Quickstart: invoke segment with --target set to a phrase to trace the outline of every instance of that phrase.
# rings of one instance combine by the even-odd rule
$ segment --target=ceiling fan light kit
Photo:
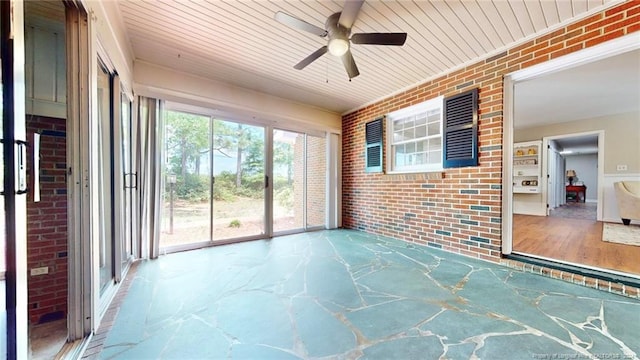
[[[348,40],[338,38],[334,38],[334,39],[329,40],[328,49],[330,54],[331,54],[338,57],[344,55],[349,49],[349,44]]]
[[[359,12],[364,0],[346,0],[342,12],[335,13],[328,17],[325,23],[325,30],[319,27],[282,12],[276,12],[274,19],[290,27],[308,32],[324,38],[328,38],[328,43],[304,59],[294,66],[295,69],[301,70],[323,55],[328,51],[332,55],[340,57],[350,79],[354,78],[360,74],[350,50],[351,44],[401,46],[406,42],[407,33],[358,33],[351,35],[351,30]]]

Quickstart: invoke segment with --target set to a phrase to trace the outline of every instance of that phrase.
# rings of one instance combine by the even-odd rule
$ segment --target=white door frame
[[[67,13],[66,31],[67,53],[67,121],[68,212],[68,315],[67,324],[69,341],[81,340],[90,334],[92,317],[91,286],[92,282],[91,255],[91,244],[79,239],[90,239],[90,230],[91,217],[89,213],[89,164],[88,141],[89,131],[87,119],[90,111],[89,79],[86,75],[88,69],[91,50],[90,34],[91,30],[86,12],[79,8],[68,8]]]
[[[551,184],[555,184],[558,177],[557,174],[557,155],[556,157],[557,150],[552,146],[548,139],[543,139],[543,149],[546,149],[546,158],[547,160],[546,165],[547,175],[545,179],[543,169],[543,179],[545,180],[543,185],[543,193],[546,187],[546,194],[547,204],[546,215],[548,216],[551,209],[555,208],[558,202],[557,197],[557,193],[554,187],[550,187]],[[544,157],[543,160],[544,163]]]
[[[514,129],[514,89],[516,83],[571,68],[588,63],[635,50],[640,48],[640,34],[636,32],[603,43],[583,50],[579,51],[506,75],[504,79],[503,114],[503,140],[502,144],[503,156],[503,171],[502,186],[503,190],[502,205],[502,253],[506,255],[511,254],[513,243],[513,187],[512,180],[513,172],[512,165]],[[602,197],[599,189],[598,195],[599,203]],[[603,153],[599,150],[599,161]],[[599,177],[599,188],[602,186]],[[598,208],[602,208],[601,203]]]

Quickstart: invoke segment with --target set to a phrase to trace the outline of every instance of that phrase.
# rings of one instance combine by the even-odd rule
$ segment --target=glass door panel
[[[122,250],[121,259],[123,265],[129,261],[133,254],[132,240],[133,238],[132,219],[133,215],[132,198],[133,177],[131,163],[132,156],[131,135],[131,102],[123,92],[120,96],[121,100],[121,112],[120,116],[121,136],[122,167],[119,171],[123,179],[123,199],[124,233],[121,239],[122,243],[121,252]]]
[[[305,134],[280,130],[273,130],[273,232],[279,232],[304,228],[304,203]]]
[[[111,180],[112,159],[111,138],[111,75],[98,64],[97,79],[97,112],[98,116],[97,133],[97,168],[98,180],[97,187],[98,207],[99,213],[103,215],[98,219],[99,241],[99,257],[100,289],[101,295],[111,282],[114,276],[113,267],[112,213]]]
[[[326,150],[326,138],[307,135],[306,154],[306,219],[306,228],[320,227],[324,227],[326,219],[326,183],[327,173]]]
[[[213,156],[212,160],[214,181],[213,192],[214,203],[213,210],[213,241],[218,240],[256,236],[265,234],[265,129],[261,127],[215,119],[213,133]]]
[[[164,113],[165,131],[165,150],[164,185],[160,247],[166,247],[191,244],[196,243],[209,242],[211,238],[211,157],[210,117],[169,110]]]

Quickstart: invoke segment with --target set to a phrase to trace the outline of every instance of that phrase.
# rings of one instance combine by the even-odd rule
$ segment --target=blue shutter
[[[368,172],[382,172],[382,160],[383,156],[382,151],[383,122],[381,117],[376,120],[369,122],[365,125],[365,136],[366,140],[365,159],[366,166],[365,171]]]
[[[451,168],[473,166],[478,166],[478,88],[453,96],[444,99],[443,128],[443,144],[444,148],[443,153],[443,168]]]

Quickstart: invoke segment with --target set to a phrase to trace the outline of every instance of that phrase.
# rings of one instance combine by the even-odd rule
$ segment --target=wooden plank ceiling
[[[351,32],[405,32],[409,34],[403,47],[360,45],[352,45],[352,52],[361,74],[350,82],[339,58],[327,54],[302,70],[292,69],[294,65],[326,43],[326,39],[290,28],[274,20],[274,13],[281,11],[323,28],[326,18],[342,9],[344,1],[313,0],[299,1],[270,0],[242,1],[201,0],[185,1],[163,0],[159,1],[121,0],[119,6],[136,61],[143,61],[256,90],[341,113],[361,106],[465,64],[498,52],[515,43],[575,18],[597,10],[619,0],[450,0],[442,1],[412,0],[365,1]]]

